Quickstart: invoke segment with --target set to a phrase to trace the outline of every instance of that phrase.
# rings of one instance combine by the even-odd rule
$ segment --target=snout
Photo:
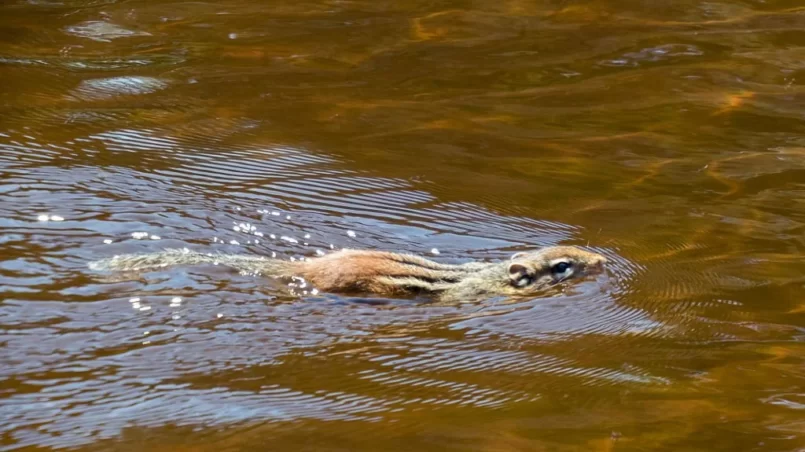
[[[607,259],[603,256],[598,256],[589,263],[588,269],[588,273],[595,274],[603,272],[604,269],[607,262]]]

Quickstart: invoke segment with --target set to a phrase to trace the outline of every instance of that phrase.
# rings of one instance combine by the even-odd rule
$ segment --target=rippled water
[[[444,2],[158,2],[106,0],[16,1],[0,4],[0,324],[2,328],[0,445],[4,450],[64,448],[87,450],[769,450],[805,450],[805,88],[805,7],[798,1]],[[588,246],[610,257],[609,273],[533,300],[493,299],[476,303],[438,304],[419,299],[350,298],[327,294],[292,297],[284,284],[217,267],[170,268],[132,278],[94,274],[86,263],[116,254],[180,248],[301,258],[343,247],[409,251],[447,261],[506,259],[512,252],[558,243]]]

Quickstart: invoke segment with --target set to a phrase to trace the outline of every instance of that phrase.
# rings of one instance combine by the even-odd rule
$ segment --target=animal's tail
[[[144,254],[132,254],[120,255],[96,261],[90,263],[89,268],[93,270],[116,271],[136,271],[157,269],[171,266],[208,264],[221,265],[233,268],[245,273],[261,273],[276,276],[280,276],[288,270],[289,262],[253,255],[242,255],[211,253],[202,253],[191,251],[187,249],[167,249],[159,252]]]

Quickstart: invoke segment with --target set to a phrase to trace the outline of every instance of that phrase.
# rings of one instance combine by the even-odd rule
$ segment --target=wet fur
[[[155,253],[123,255],[91,263],[90,268],[97,270],[109,270],[128,271],[147,270],[179,265],[215,264],[231,267],[246,273],[262,274],[273,277],[301,277],[319,290],[327,292],[366,292],[387,295],[402,295],[422,292],[435,294],[442,300],[465,300],[487,295],[525,295],[536,292],[560,280],[551,270],[552,263],[559,259],[575,262],[577,270],[572,277],[586,275],[591,268],[600,268],[606,260],[602,256],[573,247],[558,246],[514,255],[511,261],[492,263],[443,264],[414,255],[379,251],[343,250],[321,257],[300,261],[287,261],[252,255],[208,254],[184,250],[167,250]]]

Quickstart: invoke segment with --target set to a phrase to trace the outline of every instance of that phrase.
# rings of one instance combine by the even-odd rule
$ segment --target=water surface
[[[799,1],[474,1],[147,2],[142,0],[15,0],[0,5],[0,342],[0,444],[4,450],[420,450],[424,451],[805,450],[805,262],[805,9]],[[611,257],[609,273],[536,299],[447,304],[309,293],[293,298],[285,285],[217,267],[172,268],[129,278],[104,277],[87,269],[87,262],[116,254],[174,248],[263,254],[296,259],[343,247],[408,251],[448,261],[505,259],[516,251],[559,243],[588,246]]]

